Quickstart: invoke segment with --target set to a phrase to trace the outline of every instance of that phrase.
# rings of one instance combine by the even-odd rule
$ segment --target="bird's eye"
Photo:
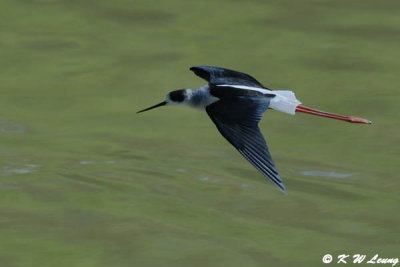
[[[184,101],[185,97],[185,89],[180,89],[182,90],[176,90],[169,93],[169,97],[172,101],[176,102],[180,102]]]

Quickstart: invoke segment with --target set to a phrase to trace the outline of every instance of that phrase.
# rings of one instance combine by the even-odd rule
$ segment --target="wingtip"
[[[283,184],[283,183],[279,185],[276,186],[280,189],[280,191],[286,196],[288,196],[288,194],[286,190],[286,188]]]
[[[200,65],[195,65],[197,66],[192,66],[188,69],[194,72],[199,71],[201,71],[202,67],[203,68],[208,66]]]

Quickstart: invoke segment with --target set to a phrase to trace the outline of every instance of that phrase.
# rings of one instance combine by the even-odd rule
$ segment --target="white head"
[[[192,89],[181,89],[179,90],[175,90],[170,92],[166,94],[165,101],[150,107],[137,112],[138,113],[139,113],[152,109],[162,106],[169,105],[174,105],[187,104],[190,98],[192,93]]]
[[[192,94],[192,90],[190,89],[181,89],[179,90],[175,90],[170,92],[166,94],[166,99],[167,105],[172,105],[187,104]]]

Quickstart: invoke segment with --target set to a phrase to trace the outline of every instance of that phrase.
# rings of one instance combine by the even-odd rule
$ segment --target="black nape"
[[[183,102],[185,98],[185,89],[181,89],[179,90],[172,91],[169,93],[169,97],[172,101],[177,102]]]

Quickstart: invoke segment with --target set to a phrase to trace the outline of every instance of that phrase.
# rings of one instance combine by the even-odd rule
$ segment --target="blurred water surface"
[[[383,257],[399,257],[399,165],[400,126],[399,121],[400,19],[398,1],[320,1],[141,1],[5,0],[0,3],[0,65],[0,266],[321,266],[323,254],[366,254],[372,257],[376,253]],[[167,107],[138,115],[136,111],[161,101],[167,91],[188,87],[194,88],[205,84],[188,70],[189,66],[202,64],[225,67],[249,73],[271,89],[292,89],[305,105],[333,112],[364,117],[372,120],[374,125],[357,125],[300,114],[292,116],[269,110],[260,125],[289,192],[287,198],[267,181],[223,139],[205,113],[194,110]]]

